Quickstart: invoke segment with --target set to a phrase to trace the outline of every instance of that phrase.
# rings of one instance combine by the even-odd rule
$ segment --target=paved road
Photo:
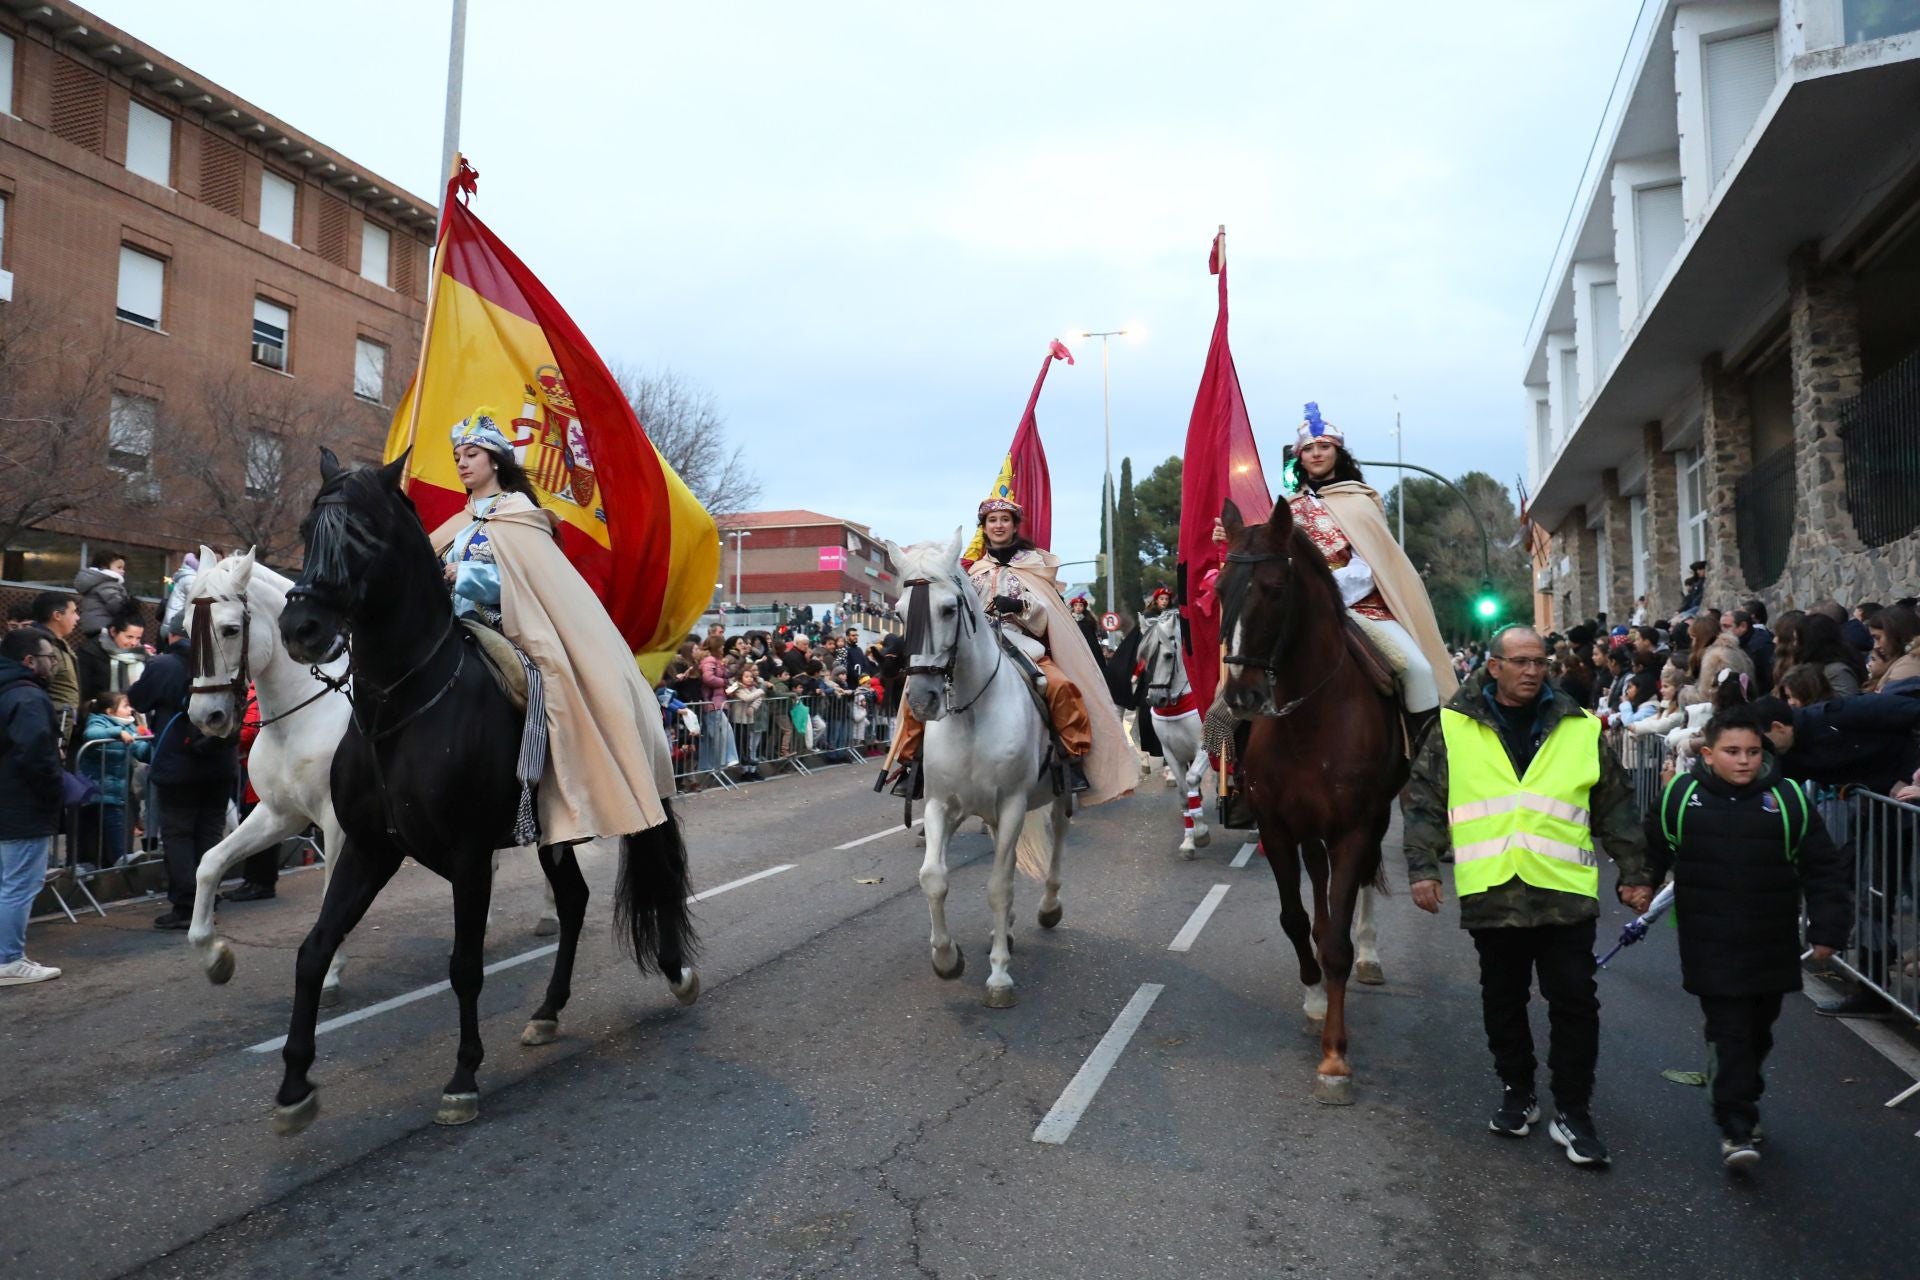
[[[868,770],[841,769],[684,804],[700,889],[791,866],[703,901],[705,996],[686,1011],[615,956],[605,919],[611,863],[589,859],[596,900],[561,1043],[526,1051],[516,1037],[547,976],[544,958],[490,976],[481,1002],[487,1046],[481,1122],[453,1131],[429,1123],[455,1045],[452,997],[434,994],[320,1037],[322,1116],[305,1136],[278,1140],[267,1126],[279,1059],[246,1050],[284,1031],[293,947],[317,907],[318,876],[289,876],[277,903],[227,905],[221,921],[241,953],[238,977],[217,990],[196,975],[179,936],[153,935],[143,910],[33,928],[32,954],[69,971],[58,983],[0,993],[0,1276],[399,1276],[458,1270],[472,1276],[875,1277],[1503,1276],[1910,1276],[1907,1226],[1920,1181],[1915,1111],[1881,1107],[1909,1078],[1845,1030],[1791,1000],[1770,1072],[1768,1160],[1755,1179],[1733,1182],[1722,1173],[1702,1091],[1664,1082],[1660,1069],[1702,1065],[1697,1010],[1679,990],[1672,934],[1662,930],[1603,977],[1604,1040],[1597,1114],[1617,1161],[1609,1173],[1575,1170],[1543,1136],[1504,1142],[1483,1128],[1496,1089],[1479,1031],[1472,948],[1451,917],[1423,918],[1399,892],[1380,915],[1388,985],[1352,997],[1358,1105],[1327,1109],[1308,1096],[1314,1056],[1265,861],[1230,868],[1237,840],[1177,864],[1178,811],[1156,779],[1137,798],[1082,815],[1072,836],[1062,928],[1047,934],[1031,923],[1038,892],[1021,885],[1015,960],[1019,1007],[985,1010],[984,837],[961,838],[949,910],[970,966],[956,985],[931,976],[914,838],[903,831],[837,849],[898,822],[898,808],[867,791]],[[438,879],[407,867],[353,938],[344,1014],[443,979],[451,905]],[[1065,1144],[1036,1144],[1030,1134],[1143,983],[1164,988]],[[536,948],[537,870],[526,857],[501,872],[490,963]],[[1231,886],[1188,953],[1166,949],[1215,884]]]

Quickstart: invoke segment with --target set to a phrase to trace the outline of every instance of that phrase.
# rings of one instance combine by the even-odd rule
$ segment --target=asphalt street
[[[1037,886],[1017,886],[1014,1009],[986,1009],[986,842],[975,823],[956,842],[949,913],[968,971],[950,984],[930,972],[915,838],[861,766],[683,801],[694,872],[705,945],[701,1002],[681,1009],[658,978],[639,979],[610,941],[611,858],[585,858],[595,898],[559,1043],[527,1050],[517,1037],[548,976],[546,956],[498,969],[485,983],[481,1119],[457,1130],[430,1123],[457,1035],[450,993],[388,1004],[444,980],[452,910],[443,882],[408,865],[350,940],[345,1001],[323,1019],[386,1006],[319,1037],[320,1119],[293,1139],[270,1131],[278,1053],[252,1051],[285,1032],[294,948],[318,909],[319,875],[286,876],[277,901],[221,908],[240,966],[230,986],[208,985],[179,934],[154,934],[148,909],[32,926],[29,953],[67,971],[58,982],[0,992],[0,1275],[11,1277],[499,1276],[1097,1278],[1236,1275],[1513,1277],[1912,1276],[1911,1209],[1920,1193],[1920,1106],[1883,1107],[1912,1077],[1799,997],[1789,1000],[1768,1074],[1766,1160],[1750,1179],[1723,1173],[1703,1090],[1665,1081],[1663,1068],[1704,1069],[1697,1005],[1679,989],[1673,933],[1664,927],[1602,974],[1603,1046],[1595,1114],[1616,1162],[1602,1173],[1573,1168],[1540,1130],[1516,1142],[1486,1132],[1497,1089],[1480,1029],[1473,949],[1452,911],[1426,918],[1410,905],[1396,844],[1379,927],[1388,984],[1349,997],[1357,1105],[1326,1108],[1309,1095],[1316,1055],[1265,859],[1231,867],[1242,839],[1224,832],[1193,862],[1177,862],[1178,803],[1156,775],[1135,796],[1077,817],[1067,857],[1062,926],[1036,927]],[[1143,986],[1161,988],[1063,1143],[1035,1142],[1033,1133]],[[537,949],[538,869],[512,854],[498,877],[489,964]],[[1210,896],[1217,905],[1184,952],[1168,948]],[[1610,906],[1603,938],[1627,918]]]

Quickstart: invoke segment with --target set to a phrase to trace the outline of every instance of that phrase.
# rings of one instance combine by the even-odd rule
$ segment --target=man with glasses
[[[1433,914],[1442,903],[1439,864],[1450,852],[1463,927],[1471,933],[1478,953],[1485,1029],[1505,1094],[1488,1127],[1500,1135],[1525,1138],[1540,1118],[1533,1082],[1537,1065],[1528,1017],[1530,990],[1536,979],[1550,1011],[1549,1071],[1557,1112],[1548,1133],[1576,1166],[1603,1166],[1610,1162],[1589,1111],[1600,1036],[1594,952],[1599,902],[1598,842],[1619,866],[1618,898],[1637,913],[1646,911],[1652,896],[1651,868],[1631,787],[1602,737],[1598,720],[1548,683],[1545,645],[1531,628],[1511,625],[1494,635],[1486,665],[1457,690],[1416,760],[1403,806],[1404,842],[1414,903]]]
[[[0,641],[0,986],[25,985],[59,977],[61,970],[31,961],[24,954],[24,938],[31,904],[43,886],[54,835],[58,829],[63,795],[58,726],[48,684],[59,660],[52,640],[39,629],[30,627],[7,632]]]

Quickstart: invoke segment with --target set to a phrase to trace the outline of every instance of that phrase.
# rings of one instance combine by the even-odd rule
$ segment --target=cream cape
[[[1442,638],[1424,584],[1387,526],[1382,500],[1373,488],[1353,480],[1323,484],[1316,493],[1337,521],[1355,553],[1371,567],[1375,583],[1393,618],[1411,635],[1432,668],[1443,707],[1458,687],[1451,656]]]
[[[1005,568],[1015,574],[1026,588],[1030,605],[1045,612],[1047,640],[1052,660],[1076,686],[1084,700],[1091,725],[1093,747],[1083,766],[1091,788],[1076,799],[1080,805],[1094,805],[1131,792],[1138,779],[1137,756],[1096,661],[1073,619],[1056,572],[1060,559],[1050,553],[1031,549],[1018,552]],[[977,588],[986,589],[1003,568],[990,555],[966,566]]]
[[[449,520],[431,535],[435,550],[443,556],[457,534],[476,519],[483,521],[494,555],[501,587],[502,630],[531,657],[543,676],[549,735],[548,759],[538,790],[538,815],[543,845],[627,834],[654,827],[665,819],[659,797],[673,794],[672,765],[658,704],[608,613],[552,537],[557,518],[517,493],[504,493],[484,516],[468,511]]]

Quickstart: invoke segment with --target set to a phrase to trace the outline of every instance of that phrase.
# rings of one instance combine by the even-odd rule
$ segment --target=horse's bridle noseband
[[[204,683],[217,677],[214,625],[210,609],[222,600],[209,596],[197,596],[192,600],[191,649],[193,679],[189,695],[231,693],[241,708],[240,720],[245,720],[245,709],[258,700],[251,695],[250,647],[252,618],[250,598],[243,595],[238,602],[241,608],[241,654],[234,678],[216,683]],[[347,678],[337,680],[321,672],[316,664],[309,670],[323,686],[311,696],[281,714],[258,721],[256,729],[287,718],[330,693],[341,692]]]
[[[1277,680],[1283,657],[1297,627],[1289,625],[1295,615],[1284,611],[1287,584],[1291,582],[1293,562],[1292,550],[1290,545],[1285,552],[1233,552],[1226,555],[1226,563],[1250,565],[1284,560],[1287,570],[1280,594],[1284,622],[1277,633],[1268,655],[1264,660],[1243,655],[1228,654],[1223,657],[1224,664],[1258,668],[1268,676],[1270,686]],[[1326,674],[1307,692],[1279,706],[1269,714],[1276,718],[1291,715],[1326,686],[1341,667],[1347,655],[1344,643],[1335,661],[1329,664]],[[1250,576],[1246,587],[1251,590],[1252,582]]]
[[[994,669],[978,691],[962,705],[955,706],[953,699],[953,677],[958,655],[960,627],[975,629],[979,625],[972,610],[962,607],[956,626],[955,640],[946,648],[946,661],[937,665],[914,664],[910,662],[901,672],[907,676],[929,676],[941,678],[943,685],[943,700],[947,714],[962,714],[971,708],[992,684],[997,675],[1004,657],[1001,643],[995,643],[996,660]],[[909,640],[914,639],[916,616],[921,632],[918,638],[924,640],[931,629],[930,613],[924,608],[917,609],[909,603]],[[901,585],[910,592],[930,589],[933,580],[924,577],[904,580]],[[963,596],[970,589],[962,578],[951,576],[948,582]]]

